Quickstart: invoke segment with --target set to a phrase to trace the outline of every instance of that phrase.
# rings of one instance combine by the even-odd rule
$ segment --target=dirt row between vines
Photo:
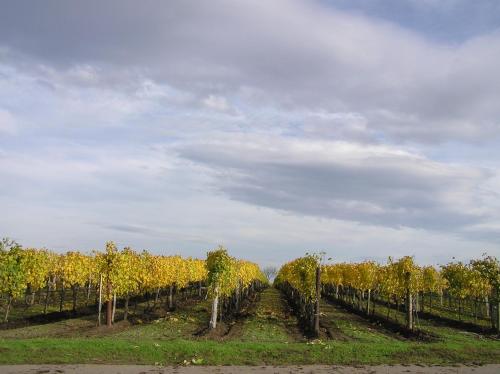
[[[218,324],[216,330],[209,330],[205,327],[195,335],[205,338],[222,341],[238,340],[241,341],[281,342],[285,341],[294,342],[305,340],[298,326],[297,320],[281,294],[277,289],[270,287],[255,295],[252,299],[246,300],[238,314],[228,321],[223,321]]]

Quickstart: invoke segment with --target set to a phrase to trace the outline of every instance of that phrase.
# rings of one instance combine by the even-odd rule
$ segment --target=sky
[[[0,235],[15,239],[26,247],[46,247],[57,251],[102,249],[106,241],[156,253],[204,257],[207,251],[222,243],[234,256],[274,266],[307,253],[324,251],[335,261],[386,260],[388,256],[413,255],[419,263],[437,264],[480,257],[483,252],[500,257],[500,3],[496,0],[379,0],[167,1],[4,1],[0,15]]]

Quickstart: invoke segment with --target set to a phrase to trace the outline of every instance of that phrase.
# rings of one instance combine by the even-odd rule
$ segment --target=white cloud
[[[210,95],[202,100],[203,103],[207,108],[216,110],[221,111],[225,111],[229,110],[230,107],[226,99],[226,98],[218,96],[212,95]]]
[[[499,172],[498,153],[500,82],[496,64],[500,59],[500,35],[497,31],[454,43],[437,42],[399,25],[331,8],[315,2],[278,0],[273,2],[221,1],[216,4],[186,1],[158,3],[154,8],[122,0],[117,7],[102,3],[62,3],[54,10],[40,4],[29,13],[14,3],[0,15],[0,129],[0,134],[23,134],[15,137],[0,136],[0,170],[5,180],[0,187],[0,202],[9,213],[0,219],[1,229],[27,244],[66,247],[75,245],[90,248],[116,235],[121,243],[157,249],[176,248],[204,257],[205,250],[221,242],[256,260],[279,263],[313,248],[335,248],[342,259],[415,253],[423,260],[435,261],[450,254],[466,255],[483,248],[498,251]],[[468,154],[463,154],[458,142],[468,145]]]
[[[65,33],[54,29],[53,14],[37,14],[38,33],[29,33],[23,24],[4,22],[3,42],[13,49],[33,55],[56,67],[65,66],[80,80],[95,82],[95,71],[103,71],[108,79],[99,79],[99,83],[110,85],[127,80],[126,73],[142,74],[155,81],[190,93],[214,110],[227,111],[230,103],[238,102],[243,89],[259,93],[261,103],[283,109],[300,108],[317,111],[357,113],[365,118],[367,128],[396,140],[427,142],[443,142],[450,139],[470,142],[485,141],[498,136],[500,112],[498,107],[500,78],[496,72],[496,62],[500,57],[500,34],[495,32],[475,37],[460,43],[437,43],[399,25],[326,7],[314,2],[296,1],[276,1],[257,4],[251,1],[233,2],[220,1],[218,6],[182,1],[163,4],[164,9],[141,7],[136,24],[145,24],[149,27],[131,27],[128,21],[130,14],[135,14],[133,3],[116,8],[101,7],[98,11],[86,4],[57,7],[61,19],[74,12],[77,5],[81,16],[62,25]],[[167,14],[184,14],[164,22]],[[30,15],[23,15],[22,22],[30,23]],[[107,15],[113,8],[113,18]]]
[[[181,156],[214,169],[214,183],[216,188],[234,199],[248,203],[293,212],[297,214],[327,217],[390,227],[404,226],[429,229],[457,231],[464,227],[484,221],[494,210],[489,208],[494,197],[482,192],[481,186],[487,183],[492,174],[487,170],[432,161],[421,155],[389,146],[360,144],[334,141],[298,140],[275,137],[249,136],[227,136],[217,140],[203,141],[182,145],[177,148]]]
[[[3,133],[8,135],[12,135],[16,133],[18,128],[16,119],[14,117],[10,112],[1,108],[0,109],[0,133]]]
[[[106,240],[115,240],[121,246],[130,245],[138,249],[147,248],[157,253],[176,253],[204,257],[207,250],[222,242],[235,254],[265,264],[278,264],[312,250],[324,250],[337,261],[372,259],[384,261],[388,255],[397,256],[415,254],[418,261],[424,263],[445,261],[452,256],[465,260],[480,249],[495,254],[496,247],[478,237],[460,238],[445,233],[419,229],[382,227],[368,224],[359,225],[348,221],[287,213],[283,211],[228,199],[223,195],[212,193],[207,185],[214,182],[202,167],[191,166],[165,153],[163,147],[150,150],[108,146],[92,147],[70,147],[62,145],[37,148],[31,157],[12,154],[2,159],[1,170],[6,182],[1,185],[0,202],[5,212],[0,218],[1,229],[27,246],[45,246],[61,251],[72,249],[88,250],[101,248]],[[396,155],[400,153],[381,150],[383,154]]]

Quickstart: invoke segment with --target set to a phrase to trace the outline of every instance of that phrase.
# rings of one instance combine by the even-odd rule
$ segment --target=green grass
[[[500,363],[500,346],[485,342],[461,344],[445,343],[408,343],[397,341],[387,344],[360,342],[341,342],[331,341],[314,344],[300,343],[282,343],[272,342],[258,343],[233,341],[229,342],[203,341],[178,339],[165,341],[144,338],[139,341],[107,337],[103,338],[46,338],[15,340],[0,340],[0,363],[5,364],[38,363],[105,363],[178,364],[195,359],[202,359],[202,363],[215,365],[306,364],[320,363],[327,364],[380,364],[411,363],[434,364],[475,363]]]
[[[390,335],[376,326],[370,324],[361,317],[348,313],[340,307],[332,305],[328,302],[322,301],[320,309],[322,314],[321,313],[320,319],[323,325],[329,328],[334,338],[351,341],[353,340],[375,344],[385,344],[390,343],[395,340],[393,336]]]
[[[208,323],[209,302],[180,304],[178,309],[171,313],[164,312],[142,319],[140,313],[132,319],[133,323],[118,322],[112,329],[95,327],[95,316],[82,317],[45,324],[0,330],[0,364],[43,363],[128,363],[170,365],[193,361],[198,364],[226,365],[331,364],[419,364],[500,363],[500,341],[490,337],[471,333],[429,322],[422,322],[422,328],[430,330],[437,338],[431,342],[423,342],[405,339],[336,306],[323,303],[321,320],[331,333],[332,338],[323,337],[319,340],[306,341],[297,328],[297,322],[276,289],[267,289],[261,295],[257,303],[247,308],[245,316],[234,323],[226,336],[215,338],[194,335]]]
[[[433,316],[448,319],[452,321],[472,324],[471,326],[477,325],[476,326],[484,328],[491,328],[491,322],[490,318],[484,315],[484,308],[482,309],[483,313],[480,312],[478,307],[478,317],[476,320],[473,316],[473,310],[469,304],[470,303],[464,304],[460,319],[459,320],[457,307],[454,302],[452,307],[450,307],[446,298],[445,298],[442,307],[438,297],[434,297],[432,309],[429,307],[428,298],[426,295],[423,311]],[[387,298],[382,298],[377,301],[377,307],[380,311],[382,310],[387,311],[386,304]],[[398,312],[392,309],[391,315]],[[404,320],[404,313],[403,318]]]
[[[249,317],[244,320],[241,335],[237,338],[242,341],[275,342],[292,342],[296,340],[302,340],[302,335],[297,326],[297,320],[293,315],[277,290],[272,288],[268,288],[261,293],[259,302],[256,305]]]

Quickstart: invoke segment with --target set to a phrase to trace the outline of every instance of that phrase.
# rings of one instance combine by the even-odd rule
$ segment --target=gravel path
[[[331,373],[354,374],[379,374],[412,373],[449,374],[455,373],[464,374],[472,373],[477,374],[500,374],[500,363],[495,365],[446,367],[434,366],[419,366],[413,365],[405,366],[399,365],[389,366],[385,365],[379,366],[333,366],[315,365],[293,366],[199,366],[177,367],[163,367],[132,365],[10,365],[0,366],[0,373],[5,374],[86,374],[184,374],[206,373],[225,374],[234,373],[238,374],[255,373],[280,374],[284,373],[289,374],[316,374]]]

